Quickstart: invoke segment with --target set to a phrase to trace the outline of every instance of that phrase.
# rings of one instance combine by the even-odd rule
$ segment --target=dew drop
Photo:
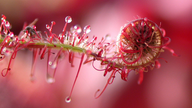
[[[105,37],[106,40],[111,40],[111,37],[108,33]]]
[[[47,83],[49,83],[50,84],[55,82],[55,80],[52,76],[48,75],[47,76]]]
[[[46,28],[49,29],[50,29],[50,27],[47,23],[46,25]]]
[[[1,19],[6,19],[6,16],[4,15],[3,14]]]
[[[80,26],[79,25],[75,25],[74,28],[75,29],[77,33],[81,33],[82,30]]]
[[[72,20],[71,16],[66,16],[65,19],[66,24],[67,23],[71,23],[72,21]]]
[[[11,27],[10,23],[9,23],[7,20],[5,24],[6,28],[10,29]]]
[[[144,20],[146,22],[149,20],[145,17]]]
[[[55,21],[51,21],[52,25],[55,25],[57,23]]]
[[[66,104],[67,103],[70,103],[71,101],[71,97],[67,96],[65,99]]]
[[[88,25],[84,27],[84,32],[86,33],[90,33],[91,31],[91,27],[92,26]]]
[[[2,53],[6,56],[10,56],[12,52],[11,50],[5,47],[2,49]]]
[[[135,26],[135,24],[133,23],[130,24],[133,26]]]
[[[54,69],[57,67],[57,62],[55,61],[53,62],[49,61],[49,64],[53,70]]]
[[[36,30],[36,26],[34,25],[33,24],[33,29]]]
[[[51,66],[52,69],[55,69],[57,67],[57,63],[55,61]]]
[[[13,38],[14,37],[14,33],[12,32],[11,31],[8,35]]]
[[[53,64],[50,60],[48,64],[51,65]]]

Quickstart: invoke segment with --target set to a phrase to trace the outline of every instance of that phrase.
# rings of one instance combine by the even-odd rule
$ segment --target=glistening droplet
[[[49,31],[50,28],[51,27],[47,24],[46,23],[46,27]]]
[[[67,103],[70,103],[71,101],[71,97],[67,96],[65,99],[66,104]]]
[[[55,69],[57,66],[57,62],[56,61],[54,62],[53,63],[51,66],[52,69]]]
[[[12,32],[11,31],[8,35],[13,38],[14,37],[14,33]]]
[[[72,22],[72,18],[70,16],[66,16],[65,19],[66,24],[67,23],[71,23]]]
[[[57,66],[57,62],[55,61],[53,62],[49,61],[49,64],[52,69],[55,69]]]
[[[84,32],[87,33],[87,34],[91,32],[91,27],[92,26],[88,25],[84,27]]]
[[[49,82],[50,84],[55,82],[55,81],[54,77],[53,77],[49,75],[47,75],[47,79],[46,79],[48,84]]]
[[[54,64],[50,61],[47,63],[50,65]]]
[[[12,50],[5,47],[2,49],[2,53],[6,56],[10,56],[12,52]]]
[[[11,27],[10,23],[9,23],[7,20],[5,24],[6,28],[10,29]]]
[[[79,25],[75,25],[74,28],[77,33],[81,33],[82,30],[80,26]]]
[[[51,24],[54,25],[57,23],[55,21],[51,21]]]

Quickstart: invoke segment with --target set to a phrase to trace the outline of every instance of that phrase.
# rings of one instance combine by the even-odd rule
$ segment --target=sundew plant
[[[69,103],[71,99],[75,84],[77,80],[81,68],[83,64],[91,63],[93,68],[97,71],[103,71],[103,76],[110,74],[105,86],[102,90],[98,89],[95,93],[95,98],[99,98],[104,92],[108,85],[112,84],[115,78],[115,74],[120,74],[122,80],[127,81],[128,79],[129,72],[134,72],[139,74],[138,84],[141,84],[143,80],[143,73],[148,71],[149,69],[158,68],[161,66],[158,60],[163,58],[158,57],[165,49],[169,51],[175,56],[177,56],[171,48],[166,46],[171,42],[170,38],[166,36],[165,30],[152,21],[146,18],[139,18],[129,22],[124,25],[121,29],[118,35],[116,40],[109,40],[109,36],[107,35],[101,39],[97,44],[96,41],[98,37],[94,36],[90,38],[87,34],[91,32],[91,28],[89,24],[83,28],[77,25],[72,26],[69,31],[66,29],[67,25],[72,22],[72,18],[69,16],[65,17],[65,23],[63,28],[60,34],[56,34],[52,32],[53,26],[57,23],[52,20],[51,24],[47,24],[46,27],[47,31],[41,31],[37,29],[35,25],[38,19],[36,19],[28,25],[25,23],[22,29],[19,34],[14,34],[11,30],[11,24],[6,20],[6,16],[2,15],[1,21],[0,32],[0,59],[2,63],[6,57],[9,58],[9,62],[5,68],[1,70],[2,77],[6,77],[11,71],[11,65],[16,56],[18,51],[25,49],[32,51],[33,55],[33,59],[31,68],[31,72],[30,76],[32,82],[35,75],[34,70],[37,59],[38,58],[42,59],[47,58],[46,67],[46,75],[48,83],[55,83],[55,76],[59,62],[63,59],[63,55],[68,57],[68,61],[73,68],[75,59],[80,59],[80,61],[75,79],[68,97],[67,96],[65,101]],[[93,65],[95,61],[99,61],[101,66],[99,68]],[[53,52],[53,50],[57,50],[57,52]],[[49,72],[53,70],[53,73]],[[52,57],[55,59],[50,59]]]

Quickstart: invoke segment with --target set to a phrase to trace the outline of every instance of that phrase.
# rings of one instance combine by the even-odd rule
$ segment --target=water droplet
[[[47,75],[47,83],[49,83],[50,84],[55,82],[55,81],[54,77],[53,77],[49,75]]]
[[[149,20],[145,17],[144,20],[146,22]]]
[[[57,66],[57,62],[56,61],[52,62],[50,60],[48,64],[52,67],[50,68],[55,69]]]
[[[66,24],[67,23],[71,23],[72,21],[72,20],[71,16],[66,16],[65,19]]]
[[[4,15],[3,14],[1,19],[6,19],[6,16]]]
[[[130,24],[133,26],[135,26],[135,24],[133,23]]]
[[[111,37],[108,33],[105,37],[106,40],[111,40]]]
[[[74,28],[75,29],[77,33],[81,33],[82,30],[80,26],[79,25],[75,25]]]
[[[70,103],[71,101],[71,97],[67,96],[65,99],[66,104],[67,103]]]
[[[61,32],[58,37],[60,40],[65,37],[65,34],[64,36]]]
[[[50,27],[47,23],[46,25],[46,28],[49,29],[50,29]]]
[[[91,31],[91,27],[92,26],[88,25],[84,27],[84,32],[86,33],[90,33]]]
[[[33,24],[33,29],[36,30],[36,26],[34,25]]]
[[[6,56],[8,56],[13,52],[11,50],[5,47],[2,49],[2,53]]]
[[[55,25],[57,23],[55,21],[51,21],[52,25]]]
[[[9,28],[10,30],[11,26],[10,24],[7,20],[5,24],[6,28]]]
[[[55,69],[57,67],[57,63],[55,61],[51,66],[52,69]]]
[[[51,65],[52,65],[52,62],[50,60],[48,64]]]
[[[11,31],[8,35],[13,38],[14,37],[14,33],[12,32]]]

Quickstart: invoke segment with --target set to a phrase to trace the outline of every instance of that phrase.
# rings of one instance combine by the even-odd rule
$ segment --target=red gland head
[[[117,42],[119,57],[118,62],[119,64],[128,66],[128,67],[133,69],[136,68],[149,66],[151,64],[155,62],[155,61],[158,57],[161,51],[162,47],[164,34],[161,28],[155,23],[151,21],[146,18],[140,18],[142,19],[137,19],[132,21],[128,23],[121,29],[121,33],[119,35]]]

